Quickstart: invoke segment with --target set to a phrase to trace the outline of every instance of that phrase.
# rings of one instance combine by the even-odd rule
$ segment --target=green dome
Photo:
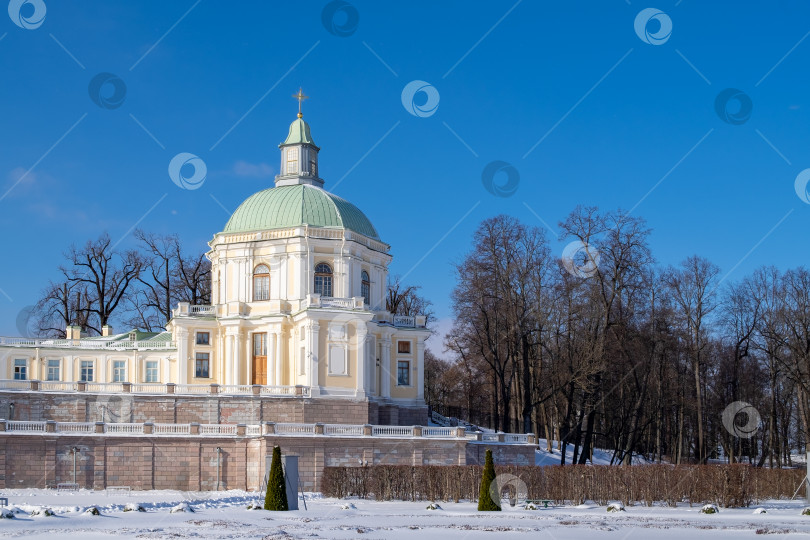
[[[271,188],[256,193],[244,201],[232,215],[225,227],[224,232],[229,233],[268,230],[295,227],[306,224],[316,227],[347,229],[380,241],[376,230],[367,217],[355,206],[347,201],[320,188],[307,185],[298,184]]]

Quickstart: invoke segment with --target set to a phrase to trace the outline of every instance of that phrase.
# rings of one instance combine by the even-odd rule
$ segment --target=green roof
[[[367,217],[355,206],[349,202],[318,187],[301,184],[266,189],[253,195],[243,202],[232,215],[225,227],[224,232],[229,233],[257,231],[296,227],[306,224],[316,227],[347,229],[379,241],[378,233]]]
[[[279,146],[297,144],[309,144],[317,147],[312,139],[309,125],[299,117],[291,123],[287,139]]]

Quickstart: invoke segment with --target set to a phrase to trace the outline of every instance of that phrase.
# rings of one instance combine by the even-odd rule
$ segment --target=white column
[[[243,334],[238,328],[234,337],[234,379],[232,384],[242,384],[242,374],[244,370],[242,365],[243,357],[243,351],[244,345],[242,337]]]
[[[224,304],[230,300],[228,296],[230,291],[228,284],[229,275],[228,268],[228,262],[227,258],[222,258],[220,261],[222,272],[220,277],[222,281],[221,289],[223,293],[221,298],[219,299],[219,303]]]
[[[233,370],[233,337],[228,330],[226,330],[225,341],[225,356],[223,364],[224,378],[224,384],[232,384]]]
[[[313,396],[319,394],[319,330],[319,323],[315,321],[311,321],[308,326],[307,333],[307,352],[308,360],[307,364],[308,384],[311,388],[311,392]]]
[[[382,354],[381,357],[381,396],[384,398],[390,398],[391,394],[391,379],[392,375],[391,368],[391,340],[390,336],[384,336],[381,341]]]
[[[356,331],[356,363],[357,367],[356,374],[356,397],[362,398],[366,397],[368,385],[367,384],[367,348],[366,344],[367,332],[367,327],[365,321],[358,321]]]
[[[74,357],[71,355],[64,358],[62,369],[63,367],[62,380],[65,381],[75,381],[74,374]]]
[[[177,384],[187,384],[188,380],[188,365],[189,361],[188,340],[188,331],[184,328],[176,328],[175,335],[177,350],[177,366],[178,370],[177,379]]]
[[[98,375],[97,380],[100,382],[108,382],[109,380],[107,377],[107,365],[109,360],[106,354],[102,354],[99,359],[98,371]]]
[[[13,378],[13,374],[9,374],[8,369],[8,357],[10,353],[8,351],[1,355],[0,356],[0,378]]]
[[[282,367],[284,363],[283,349],[282,347],[283,343],[281,330],[274,333],[275,363],[275,371],[274,384],[278,385],[282,385]],[[287,361],[289,372],[294,374],[294,367]],[[291,384],[295,384],[295,379],[293,376]]]
[[[423,338],[419,336],[417,344],[417,400],[424,400],[424,356],[425,344]]]
[[[266,333],[266,339],[265,343],[266,349],[266,380],[265,384],[270,385],[276,385],[275,378],[275,364],[276,360],[275,351],[275,334],[268,330]]]

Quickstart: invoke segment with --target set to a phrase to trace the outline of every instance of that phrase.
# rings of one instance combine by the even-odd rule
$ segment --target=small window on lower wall
[[[410,361],[400,360],[397,363],[397,386],[410,386]]]
[[[146,361],[145,383],[155,383],[159,382],[158,369],[158,361]]]
[[[398,341],[397,344],[397,352],[401,354],[409,354],[411,351],[411,342],[409,341]]]
[[[27,359],[14,359],[14,371],[13,376],[15,380],[27,380]]]
[[[209,353],[203,353],[197,352],[195,360],[195,378],[210,378],[210,360]]]

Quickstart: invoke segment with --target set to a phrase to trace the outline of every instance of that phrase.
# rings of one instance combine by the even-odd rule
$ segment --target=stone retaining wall
[[[282,422],[411,425],[420,425],[427,423],[427,407],[403,407],[393,404],[379,404],[375,402],[333,398],[323,398],[203,395],[96,394],[86,393],[20,391],[0,391],[0,418],[28,421],[86,422],[90,421],[176,423],[242,423],[255,424],[265,421]]]
[[[299,471],[302,489],[306,491],[319,491],[321,474],[325,466],[358,466],[382,464],[418,465],[452,465],[479,464],[486,449],[493,449],[496,464],[534,464],[535,444],[500,444],[451,439],[266,435],[262,437],[168,436],[85,434],[0,434],[0,488],[55,487],[58,483],[73,482],[73,447],[77,448],[77,481],[82,488],[101,490],[111,486],[130,486],[133,490],[168,489],[187,491],[205,491],[217,489],[217,448],[221,448],[220,489],[259,490],[265,471],[265,456],[271,455],[273,446],[280,445],[283,454],[299,456]]]

